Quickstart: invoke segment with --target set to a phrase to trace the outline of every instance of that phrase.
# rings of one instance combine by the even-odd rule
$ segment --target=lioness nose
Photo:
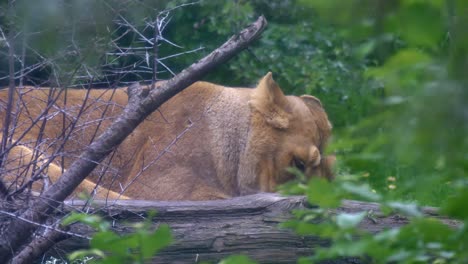
[[[322,166],[321,164],[322,169],[320,170],[322,170],[321,174],[325,177],[330,180],[333,180],[334,178],[333,167],[336,161],[336,156],[334,155],[327,155],[322,161]]]
[[[309,152],[309,160],[313,167],[315,167],[319,165],[321,161],[321,155],[319,149],[314,145],[310,147]]]

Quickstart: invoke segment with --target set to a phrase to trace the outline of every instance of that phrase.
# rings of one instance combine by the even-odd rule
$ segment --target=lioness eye
[[[296,168],[302,172],[305,172],[305,164],[301,159],[294,157],[292,161],[292,166],[296,167]]]

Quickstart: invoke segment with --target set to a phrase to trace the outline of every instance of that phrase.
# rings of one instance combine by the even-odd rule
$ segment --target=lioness
[[[331,132],[331,125],[319,100],[312,96],[285,96],[269,72],[259,83],[255,89],[243,88],[229,88],[205,82],[195,83],[168,101],[146,119],[88,178],[104,187],[133,199],[178,200],[201,200],[226,198],[254,193],[275,191],[276,186],[294,178],[285,169],[293,165],[308,175],[316,175],[331,178],[330,165],[334,158],[322,156],[324,149]],[[16,89],[14,109],[12,115],[15,122],[10,132],[15,140],[58,158],[54,161],[65,168],[121,113],[128,99],[125,89],[91,90],[31,88]],[[0,90],[0,120],[4,121],[7,96],[7,90]]]

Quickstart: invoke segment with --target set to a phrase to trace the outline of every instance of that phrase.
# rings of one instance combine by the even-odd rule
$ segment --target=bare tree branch
[[[30,224],[35,226],[44,228],[46,230],[50,230],[65,235],[74,236],[89,240],[91,239],[91,237],[78,234],[79,233],[74,233],[66,231],[52,225],[42,224],[40,224],[31,220],[23,218],[12,213],[1,210],[0,209],[0,214],[2,214],[13,218]]]
[[[68,235],[51,229],[46,229],[40,236],[34,240],[29,244],[18,254],[12,259],[12,264],[21,263],[32,263],[46,251],[54,245],[59,242],[69,237]]]
[[[153,69],[152,80],[151,89],[154,89],[156,84],[157,78],[158,55],[158,50],[159,40],[161,33],[160,29],[162,21],[164,21],[164,16],[161,22],[160,18],[158,14],[153,26],[154,28],[154,35],[153,54]]]
[[[11,111],[13,107],[13,95],[15,88],[15,69],[14,65],[15,53],[13,41],[14,41],[14,32],[13,23],[11,23],[9,29],[8,38],[6,42],[8,46],[9,52],[8,60],[9,68],[9,87],[7,103],[5,119],[3,121],[3,132],[2,130],[3,135],[2,140],[0,143],[0,172],[3,166],[3,162],[7,153],[5,150],[7,145],[8,136],[11,119]],[[9,3],[9,8],[10,12],[14,12],[14,1],[10,0]]]
[[[141,123],[148,115],[173,96],[187,87],[221,64],[226,62],[249,45],[258,38],[267,25],[265,18],[261,16],[252,24],[238,34],[232,37],[220,47],[207,56],[183,71],[157,89],[151,90],[148,96],[134,102],[129,102],[121,116],[94,142],[72,164],[59,180],[37,199],[20,217],[28,221],[11,221],[6,227],[5,231],[0,240],[0,259],[7,261],[11,258],[13,253],[18,251],[24,243],[26,243],[36,229],[36,225],[30,223],[29,221],[43,223],[54,209],[68,196],[105,157],[129,135],[137,125]]]

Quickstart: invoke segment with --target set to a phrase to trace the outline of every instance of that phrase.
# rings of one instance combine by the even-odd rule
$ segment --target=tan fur
[[[54,184],[62,174],[63,169],[59,166],[53,163],[48,164],[48,160],[45,156],[35,152],[26,146],[14,144],[8,151],[7,159],[4,162],[2,179],[6,186],[11,191],[24,185],[31,183],[31,190],[37,193],[39,193],[48,188],[50,184]],[[124,195],[108,190],[99,186],[89,180],[85,179],[78,187],[70,198],[74,198],[78,194],[84,193],[91,196],[95,199],[106,199],[110,200],[125,199],[130,199]],[[32,175],[35,175],[36,180],[31,180]],[[2,134],[0,134],[0,142],[2,138]]]
[[[312,96],[285,96],[268,72],[255,89],[243,88],[228,88],[205,82],[197,82],[164,104],[144,121],[115,151],[109,158],[102,162],[89,178],[93,181],[99,180],[100,175],[104,175],[101,180],[103,186],[117,192],[124,188],[126,196],[135,199],[180,200],[197,200],[225,198],[259,192],[274,192],[277,185],[289,180],[294,176],[284,170],[299,160],[304,164],[305,173],[331,178],[331,157],[321,157],[331,131],[331,126],[319,100]],[[108,90],[91,90],[86,100],[87,91],[69,89],[60,96],[48,113],[42,139],[36,147],[47,153],[57,153],[64,157],[65,169],[97,134],[101,133],[122,110],[128,99],[124,89]],[[20,95],[27,106],[15,109],[15,113],[19,113],[18,123],[13,138],[18,138],[31,124],[32,120],[46,108],[48,96],[52,89],[17,89],[17,99]],[[43,118],[20,141],[25,145],[34,143],[40,133]],[[7,95],[6,91],[0,91],[0,120],[3,120]],[[78,122],[70,136],[61,132],[80,114]],[[64,148],[60,148],[63,138],[68,138]],[[85,107],[81,112],[80,107],[85,102]],[[100,126],[98,120],[105,117]]]

